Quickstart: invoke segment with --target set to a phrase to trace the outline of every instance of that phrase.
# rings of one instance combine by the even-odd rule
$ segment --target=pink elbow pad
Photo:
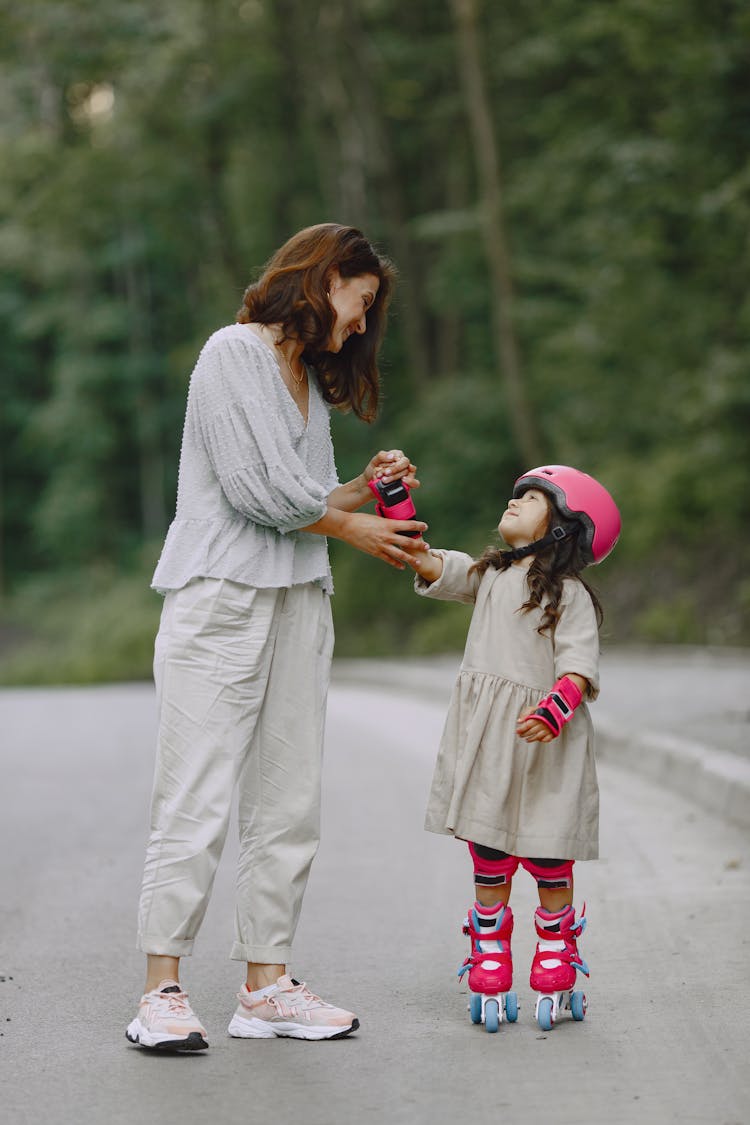
[[[541,701],[532,716],[547,726],[557,738],[562,728],[572,717],[575,710],[580,704],[582,700],[582,693],[572,680],[565,676],[556,682],[550,694]]]

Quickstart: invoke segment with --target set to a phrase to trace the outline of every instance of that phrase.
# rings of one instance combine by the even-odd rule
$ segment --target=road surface
[[[292,971],[322,994],[358,1011],[362,1029],[348,1040],[326,1043],[231,1040],[224,1034],[243,969],[227,959],[231,940],[234,839],[227,846],[207,920],[182,977],[212,1042],[206,1055],[161,1057],[128,1046],[123,1035],[143,984],[141,957],[134,950],[134,922],[145,836],[154,736],[154,691],[146,685],[0,692],[1,771],[0,1083],[4,1121],[11,1125],[272,1122],[282,1125],[432,1125],[436,1123],[595,1125],[746,1125],[750,1118],[748,965],[750,961],[750,846],[746,833],[607,760],[602,765],[602,861],[577,866],[577,900],[586,900],[589,925],[580,946],[592,969],[588,1016],[582,1025],[565,1018],[547,1035],[535,1025],[527,972],[533,952],[534,884],[520,873],[514,891],[516,988],[522,1005],[519,1022],[490,1035],[468,1021],[466,989],[454,975],[467,950],[459,923],[471,898],[470,867],[462,844],[422,832],[423,809],[446,706],[441,703],[339,683],[330,693],[323,838],[305,901]]]

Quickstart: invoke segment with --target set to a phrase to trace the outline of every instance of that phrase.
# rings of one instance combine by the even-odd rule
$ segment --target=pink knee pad
[[[545,889],[561,889],[570,888],[572,884],[572,876],[574,861],[569,860],[550,865],[544,865],[532,859],[523,858],[519,862],[525,870],[529,872],[536,881],[539,887]]]
[[[467,842],[474,866],[474,880],[476,885],[483,886],[504,886],[512,879],[518,868],[519,861],[517,857],[508,855],[498,859],[486,858],[479,854],[474,843]]]

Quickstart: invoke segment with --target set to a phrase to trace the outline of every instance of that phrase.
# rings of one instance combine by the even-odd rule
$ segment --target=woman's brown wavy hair
[[[581,572],[588,564],[580,548],[578,531],[582,526],[578,521],[564,517],[551,497],[544,493],[548,506],[548,519],[542,535],[546,535],[552,526],[561,526],[571,533],[567,538],[559,540],[535,554],[527,573],[529,597],[520,608],[526,612],[538,608],[543,610],[542,620],[537,629],[538,634],[553,633],[561,614],[560,606],[565,578],[574,578],[584,586],[592,600],[595,609],[598,625],[602,625],[604,617],[603,609],[595,592],[581,576]],[[489,545],[469,570],[481,576],[491,567],[500,570],[507,570],[515,559],[512,551]]]
[[[236,318],[238,323],[281,324],[284,339],[296,339],[304,342],[303,359],[314,366],[325,400],[343,411],[351,411],[368,423],[376,418],[380,395],[380,378],[377,359],[385,329],[386,315],[396,278],[396,269],[389,260],[378,254],[359,229],[326,222],[301,230],[280,247],[266,264],[258,280],[247,288]],[[327,295],[334,271],[346,279],[367,274],[376,275],[380,284],[374,301],[367,313],[365,334],[351,334],[339,354],[325,351],[335,320],[335,314]]]

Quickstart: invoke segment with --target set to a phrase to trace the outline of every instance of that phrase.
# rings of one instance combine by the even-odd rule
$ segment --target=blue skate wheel
[[[499,1025],[499,1004],[497,999],[488,999],[485,1003],[485,1028],[488,1033],[497,1033]]]
[[[570,1002],[571,1013],[574,1020],[581,1021],[585,1018],[586,1005],[584,992],[579,991],[575,991],[571,993]]]
[[[480,994],[472,993],[470,996],[469,1010],[472,1023],[476,1024],[480,1024],[482,1019],[482,999]]]
[[[508,1022],[517,1022],[519,1009],[517,996],[513,991],[506,994],[505,1007],[505,1012]]]
[[[549,1032],[552,1028],[552,1022],[553,1000],[549,997],[543,997],[539,1002],[537,1012],[538,1023],[541,1030]]]

